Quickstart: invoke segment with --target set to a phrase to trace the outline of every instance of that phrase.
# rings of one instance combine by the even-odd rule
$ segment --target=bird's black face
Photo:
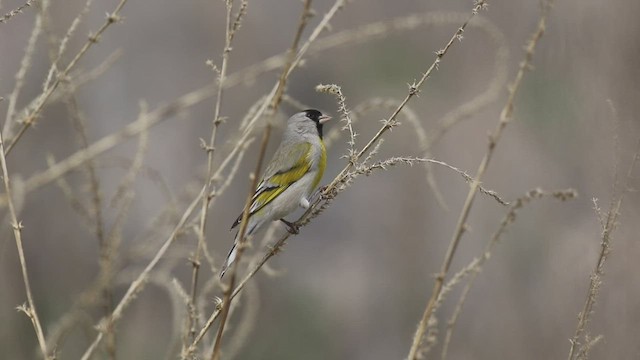
[[[319,111],[314,109],[309,109],[304,111],[306,114],[308,118],[315,122],[319,137],[322,139],[323,135],[323,121],[322,121],[325,116]]]

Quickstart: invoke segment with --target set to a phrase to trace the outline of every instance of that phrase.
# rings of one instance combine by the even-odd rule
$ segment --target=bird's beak
[[[318,120],[320,124],[323,124],[332,119],[331,118],[331,117],[327,115],[321,115]]]

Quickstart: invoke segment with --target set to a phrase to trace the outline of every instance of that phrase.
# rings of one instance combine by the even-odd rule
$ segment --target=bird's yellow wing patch
[[[265,176],[259,184],[253,197],[249,217],[262,209],[276,198],[290,186],[297,181],[308,172],[311,165],[308,158],[311,144],[306,143],[297,144],[288,149],[282,149],[290,152],[287,154],[281,154],[282,150],[277,151],[273,158],[282,158],[282,155],[286,156],[288,160],[288,164],[285,163],[280,169],[275,168],[274,163],[269,164],[264,175]],[[232,229],[240,223],[242,215],[241,213],[234,223]]]

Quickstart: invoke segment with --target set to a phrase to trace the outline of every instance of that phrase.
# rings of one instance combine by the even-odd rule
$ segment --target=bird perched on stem
[[[323,114],[317,110],[310,109],[295,114],[288,119],[282,138],[281,143],[266,168],[253,196],[249,211],[245,236],[251,235],[272,221],[281,220],[287,227],[289,232],[297,233],[298,229],[296,225],[285,220],[284,217],[291,213],[299,206],[307,209],[310,205],[309,198],[318,185],[323,175],[326,165],[326,150],[323,141],[323,126],[331,117]],[[221,278],[230,265],[235,261],[239,239],[237,233],[233,245],[220,272]],[[232,229],[239,225],[242,219],[242,214],[233,222]]]

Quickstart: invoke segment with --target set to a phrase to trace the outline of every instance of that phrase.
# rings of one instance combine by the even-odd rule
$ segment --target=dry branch
[[[506,104],[501,113],[497,127],[489,137],[488,148],[479,166],[461,212],[441,268],[437,276],[430,296],[414,336],[408,357],[409,360],[414,360],[418,358],[421,343],[426,329],[435,307],[455,253],[466,227],[466,222],[468,217],[483,176],[490,162],[497,144],[506,125],[511,121],[514,105],[514,100],[526,71],[530,69],[533,56],[537,43],[544,33],[549,6],[547,5],[543,10],[537,28],[534,33],[526,48],[525,59],[521,63],[513,83],[509,89],[509,95]],[[476,3],[476,12],[486,3],[482,1]]]

